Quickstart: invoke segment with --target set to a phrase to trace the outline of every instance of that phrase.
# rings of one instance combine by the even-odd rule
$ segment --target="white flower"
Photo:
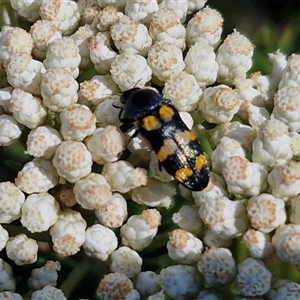
[[[244,150],[239,142],[233,139],[226,136],[225,136],[220,139],[219,143],[215,149],[212,154],[211,160],[212,164],[212,169],[215,173],[220,174],[222,173],[223,166],[229,157],[236,156],[245,157],[245,150]]]
[[[128,246],[137,251],[140,251],[149,245],[152,241],[157,232],[158,227],[161,223],[161,219],[162,217],[159,212],[155,209],[148,209],[143,211],[140,215],[132,215],[127,221],[121,228],[120,234],[122,239],[122,245]]]
[[[248,202],[247,209],[247,215],[252,227],[264,233],[269,233],[275,229],[279,226],[284,224],[286,220],[286,216],[285,205],[284,200],[276,198],[272,195],[263,193],[257,196],[250,198]]]
[[[147,297],[155,294],[156,293],[161,290],[161,288],[157,281],[157,276],[158,276],[155,272],[151,271],[143,271],[145,272],[141,272],[135,277],[134,281],[134,285],[135,287],[138,291],[142,298],[143,297]]]
[[[78,98],[77,89],[78,91],[78,84],[68,69],[61,67],[55,67],[47,70],[43,77],[41,84],[41,94],[43,98],[43,102],[46,107],[55,112],[60,112],[64,108],[68,106],[77,102]]]
[[[15,220],[19,218],[21,214],[21,208],[25,200],[25,196],[22,191],[11,182],[7,181],[8,182],[0,182],[0,223],[6,223],[8,224]]]
[[[218,82],[227,84],[232,85],[237,78],[246,78],[246,72],[251,68],[252,64],[252,57],[254,49],[254,45],[244,36],[237,31],[235,29],[232,34],[229,34],[219,48],[218,48],[216,60],[219,65],[218,76]]]
[[[189,0],[188,3],[188,8],[187,15],[192,14],[194,12],[196,12],[203,8],[207,1],[208,0]]]
[[[6,114],[2,114],[1,116],[0,114],[0,146],[8,146],[10,145],[20,137],[22,133],[21,129],[14,117],[11,116]]]
[[[99,224],[95,224],[90,227],[88,227],[85,233],[85,240],[83,244],[83,248],[86,254],[91,257],[94,257],[102,261],[106,261],[109,255],[116,249],[118,245],[118,241],[116,236],[114,232],[110,229],[106,227]]]
[[[19,234],[10,238],[8,241],[6,245],[6,251],[7,255],[10,259],[14,261],[15,264],[19,266],[24,265],[35,263],[37,259],[38,245],[36,240],[29,238],[24,234]]]
[[[9,106],[9,110],[17,121],[31,129],[33,129],[42,124],[44,121],[47,113],[40,99],[35,97],[31,94],[24,91],[16,87],[12,93]]]
[[[100,8],[97,4],[97,0],[78,0],[77,3],[79,11],[81,16],[80,21],[81,24],[92,24],[93,21],[97,14],[100,10]]]
[[[40,268],[36,268],[31,271],[31,275],[28,280],[28,284],[31,289],[36,290],[42,289],[43,287],[48,286],[56,286],[58,277],[58,273],[56,272],[61,269],[61,265],[59,261],[52,261],[50,260],[46,262],[44,266]]]
[[[270,290],[267,295],[269,300],[277,300],[288,299],[292,300],[294,299],[296,300],[299,296],[300,284],[291,280],[284,279],[280,279],[272,285]]]
[[[229,122],[231,121],[233,117],[238,111],[241,105],[241,101],[238,97],[236,91],[229,87],[225,85],[217,85],[217,86],[206,88],[203,93],[202,97],[199,103],[199,110],[203,113],[206,120],[211,123],[219,124]]]
[[[0,251],[4,249],[9,238],[8,231],[6,230],[0,225]]]
[[[162,92],[166,98],[171,100],[173,105],[180,111],[192,111],[196,109],[197,105],[202,94],[202,91],[199,86],[194,76],[184,71],[176,75],[172,74],[166,81]]]
[[[140,298],[139,294],[138,293],[134,288],[132,281],[124,274],[120,273],[108,273],[110,274],[106,274],[99,284],[97,292],[98,296],[102,299],[109,299],[113,296],[117,299],[139,300]]]
[[[153,74],[157,79],[159,81],[160,85],[168,79],[171,74],[178,74],[183,71],[185,66],[183,60],[183,55],[181,50],[177,46],[172,43],[165,41],[158,41],[153,44],[150,48],[147,59],[148,64],[152,70]]]
[[[61,33],[65,35],[73,33],[77,27],[80,17],[78,6],[76,2],[69,0],[59,0],[53,1],[45,0],[41,0],[39,12],[41,19],[53,21],[60,31]]]
[[[300,162],[291,160],[290,161],[282,165],[276,167],[269,173],[268,178],[269,189],[271,194],[276,197],[285,199],[289,197],[297,196],[300,192]]]
[[[56,39],[61,39],[62,37],[61,33],[58,31],[58,27],[54,24],[54,22],[46,20],[37,20],[31,27],[29,32],[30,32],[34,44],[33,53],[34,55],[37,59],[42,60],[46,57],[46,53],[48,49],[48,46]]]
[[[174,197],[176,194],[176,187],[171,183],[163,183],[155,179],[149,178],[146,186],[144,186],[133,189],[130,191],[131,199],[141,205],[146,205],[152,207],[162,207],[169,208],[174,201]]]
[[[27,163],[23,167],[18,173],[17,177],[15,181],[16,186],[24,192],[29,194],[42,192],[46,192],[50,189],[56,186],[58,182],[58,175],[55,169],[50,161],[40,158],[35,158]]]
[[[112,62],[118,54],[116,52],[112,50],[111,46],[110,37],[104,32],[98,32],[97,34],[89,38],[88,42],[88,46],[90,51],[90,58],[96,70],[99,74],[107,75],[109,74]]]
[[[24,91],[30,93],[34,95],[40,95],[40,84],[42,79],[42,75],[46,70],[43,64],[39,61],[34,59],[29,55],[25,53],[20,54],[12,54],[9,59],[6,67],[7,79],[8,81],[13,87],[22,89]]]
[[[272,65],[272,71],[271,78],[277,83],[281,80],[287,64],[287,60],[285,55],[278,49],[274,53],[270,53],[269,56],[269,61]]]
[[[201,256],[197,266],[200,273],[203,274],[205,282],[208,286],[215,287],[222,285],[227,285],[231,283],[236,275],[236,271],[235,260],[232,256],[232,253],[228,249],[224,248],[219,248],[213,247],[206,250]]]
[[[300,55],[298,54],[292,53],[288,58],[287,63],[282,73],[282,76],[278,86],[278,90],[284,87],[298,87],[300,83],[300,69],[299,71]]]
[[[75,103],[63,109],[60,114],[61,126],[60,130],[64,140],[83,141],[86,137],[91,135],[96,129],[96,118],[92,112],[87,106]]]
[[[110,28],[111,37],[117,49],[122,53],[138,54],[144,56],[146,56],[152,43],[152,40],[148,34],[148,30],[146,26],[135,21],[128,16],[124,15],[116,20],[114,24]]]
[[[174,11],[168,8],[162,8],[155,13],[151,18],[149,29],[149,34],[154,41],[166,41],[172,43],[183,51],[186,46],[185,40],[186,34],[185,27],[181,24],[179,19]]]
[[[112,195],[111,189],[104,176],[96,173],[90,173],[89,175],[75,182],[74,188],[73,189],[77,203],[81,205],[85,209],[93,210],[94,209],[100,209],[106,206],[110,200]]]
[[[110,186],[112,191],[116,191],[121,193],[125,193],[133,189],[141,186],[145,186],[147,183],[147,171],[142,168],[135,168],[127,162],[123,160],[111,163],[106,163],[103,167],[101,174],[105,177]]]
[[[198,213],[198,207],[194,205],[193,206],[189,205],[184,205],[177,212],[172,215],[172,221],[180,227],[180,228],[185,230],[196,235],[199,235],[203,230],[204,225]]]
[[[179,19],[180,19],[181,23],[184,23],[185,19],[186,21],[186,16],[188,8],[188,0],[164,0],[159,3],[159,9],[166,8],[168,8],[174,11]]]
[[[152,22],[153,18],[153,13],[154,13],[159,10],[158,4],[156,0],[148,0],[146,1],[134,0],[132,1],[126,1],[125,12],[125,14],[131,18],[136,21],[144,24],[148,25],[151,19]]]
[[[127,208],[127,202],[122,195],[118,194],[119,193],[114,193],[106,205],[104,205],[100,208],[94,211],[97,218],[101,224],[108,227],[117,228],[122,226],[124,221],[126,220],[128,215]]]
[[[79,67],[81,72],[82,71],[87,70],[91,68],[92,66],[92,62],[90,56],[90,51],[88,46],[88,42],[90,38],[91,38],[96,34],[94,29],[91,25],[85,24],[85,25],[78,28],[77,30],[71,37],[75,42],[79,50],[79,53],[81,58]]]
[[[35,157],[41,157],[47,159],[51,159],[54,155],[57,146],[61,143],[62,139],[57,130],[52,127],[48,126],[39,126],[29,132],[27,139],[26,146],[26,153]]]
[[[27,197],[25,202],[22,207],[21,214],[21,221],[22,225],[32,233],[46,231],[57,221],[58,217],[59,209],[60,209],[59,204],[51,194],[44,192],[42,193],[32,194]]]
[[[137,252],[125,246],[120,247],[111,253],[110,258],[111,262],[109,266],[109,270],[112,272],[116,272],[125,274],[128,278],[131,278],[135,276],[141,272],[142,260],[142,259]]]
[[[56,169],[58,174],[63,177],[70,182],[73,183],[82,178],[86,176],[91,172],[92,163],[92,157],[90,153],[82,142],[70,141],[63,141],[57,148],[54,156],[52,160],[53,165]]]
[[[117,161],[124,148],[125,144],[125,140],[124,136],[120,131],[118,127],[112,125],[108,125],[104,128],[97,128],[89,138],[85,142],[88,149],[91,153],[93,160],[94,161],[101,165],[107,162],[113,162]]]
[[[99,8],[95,2],[94,7],[98,8],[94,17],[92,21],[92,26],[94,26],[101,32],[109,32],[110,28],[116,21],[119,17],[123,16],[123,13],[122,13],[116,9],[118,8],[112,5],[106,6],[101,10]],[[97,1],[95,0],[96,3]],[[120,2],[122,1],[117,1]]]
[[[241,236],[247,229],[248,225],[246,214],[246,210],[242,203],[238,201],[232,201],[225,197],[219,197],[221,198],[210,199],[202,204],[199,209],[199,214],[204,224],[215,234],[219,234],[221,238],[228,239],[232,239],[235,237]]]
[[[121,91],[125,91],[133,87],[142,87],[151,80],[152,72],[150,67],[152,67],[147,64],[147,60],[143,56],[136,54],[126,53],[122,53],[115,58],[112,63],[110,71],[113,81],[117,83]]]
[[[185,265],[180,265],[178,264],[162,269],[158,277],[159,283],[164,291],[172,298],[177,300],[194,299],[199,291],[201,286],[200,279],[200,275],[194,267]]]
[[[208,44],[214,48],[216,48],[220,42],[221,38],[222,29],[223,23],[223,19],[220,13],[216,10],[209,7],[205,7],[197,12],[189,21],[186,27],[186,33],[187,35],[186,39],[189,46],[194,45],[195,43],[204,39],[206,40]]]
[[[217,77],[217,72],[219,67],[216,61],[216,56],[213,47],[209,45],[206,41],[202,39],[201,41],[197,42],[189,48],[184,60],[185,66],[185,71],[190,74],[194,75],[200,87],[203,88],[208,85],[214,83]]]
[[[56,39],[50,43],[47,51],[45,60],[43,61],[44,65],[47,69],[60,67],[61,68],[67,68],[71,73],[74,78],[77,78],[79,74],[79,66],[81,59],[78,46],[74,40],[70,37],[64,37],[60,39]],[[44,0],[41,1],[50,2]],[[71,2],[74,3],[76,2]]]
[[[262,192],[267,188],[267,178],[268,174],[266,168],[256,162],[249,162],[246,158],[238,156],[233,156],[228,158],[226,162],[224,162],[223,167],[222,174],[226,182],[228,191],[229,193],[233,193],[236,197],[246,197],[259,195]]]
[[[290,131],[294,131],[296,132],[300,131],[300,86],[285,86],[278,90],[274,97],[274,108],[272,112],[275,118],[283,122],[288,126]]]
[[[222,234],[215,233],[211,230],[208,228],[205,229],[203,240],[204,244],[208,247],[213,247],[220,248],[222,247],[227,248],[231,245],[232,241],[232,240],[225,236],[223,238]]]
[[[1,61],[5,63],[9,60],[12,54],[19,54],[24,53],[30,55],[33,48],[33,41],[29,33],[28,34],[25,30],[18,27],[14,28],[8,27],[10,28],[5,29],[0,32],[0,61]]]
[[[203,247],[202,241],[196,237],[191,233],[182,229],[175,229],[168,234],[169,240],[167,244],[168,255],[171,259],[183,264],[190,264],[194,263],[198,261],[201,255]]]
[[[1,285],[0,291],[10,291],[14,292],[16,288],[16,284],[15,280],[13,276],[13,272],[12,267],[1,258],[0,259],[0,287]]]
[[[87,224],[79,212],[68,209],[64,211],[59,214],[57,222],[50,228],[50,233],[52,240],[53,244],[53,248],[55,252],[63,256],[68,256],[76,254],[80,249],[85,240],[85,232]]]
[[[31,298],[31,300],[39,300],[43,299],[56,300],[67,300],[67,298],[66,298],[61,290],[55,287],[47,285],[40,290],[38,290],[32,293]]]
[[[14,1],[10,1],[12,7],[18,14],[19,15],[31,22],[33,22],[37,21],[40,17],[39,15],[40,1],[29,0],[25,1],[21,0],[12,0]]]
[[[238,273],[236,278],[237,282],[237,289],[241,294],[245,296],[252,297],[260,296],[266,294],[270,290],[271,284],[271,276],[272,276],[271,272],[267,269],[262,261],[257,260],[253,258],[247,258],[241,263],[237,266],[238,270]]]
[[[270,236],[261,232],[262,231],[251,229],[251,228],[247,230],[247,231],[243,236],[243,241],[246,245],[251,257],[261,259],[269,258],[273,253],[274,249],[272,245],[270,240]]]

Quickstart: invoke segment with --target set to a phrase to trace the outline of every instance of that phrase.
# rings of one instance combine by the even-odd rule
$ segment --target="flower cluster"
[[[249,75],[255,46],[236,29],[222,40],[223,18],[219,12],[205,5],[207,0],[118,1],[114,0],[47,0],[33,1],[11,0],[6,9],[31,23],[28,32],[20,27],[2,26],[0,33],[0,147],[12,147],[22,138],[25,153],[31,157],[17,173],[14,181],[0,181],[0,250],[5,249],[8,258],[19,266],[36,263],[39,253],[42,233],[51,235],[51,247],[58,256],[73,256],[80,251],[92,259],[105,262],[107,271],[99,277],[98,296],[102,299],[165,299],[165,295],[178,299],[224,299],[221,290],[234,299],[263,299],[296,299],[300,285],[288,278],[274,282],[265,261],[272,257],[300,269],[300,162],[296,159],[300,154],[300,55],[292,54],[287,58],[279,51],[269,55],[272,72],[269,76],[257,72]],[[124,130],[119,118],[121,103],[118,95],[132,87],[150,88],[154,86],[163,93],[179,111],[184,122],[198,135],[206,138],[212,149],[210,160],[211,179],[207,188],[196,193],[177,186],[172,177],[161,169],[156,157],[142,138],[133,131]],[[60,262],[48,260],[43,267],[33,269],[28,282],[27,299],[66,299],[69,293],[56,287]],[[0,299],[21,299],[11,265],[0,258]],[[164,265],[147,270],[141,264],[162,245],[168,258]],[[228,247],[238,240],[248,249],[248,258],[238,259]],[[22,223],[12,229],[11,223],[17,220]],[[172,216],[168,209],[178,207]],[[122,155],[125,146],[129,151]],[[210,123],[209,130],[204,127]]]

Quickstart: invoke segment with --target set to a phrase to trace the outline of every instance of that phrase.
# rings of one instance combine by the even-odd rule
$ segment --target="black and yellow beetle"
[[[208,184],[210,176],[206,158],[199,142],[195,134],[189,130],[181,118],[176,108],[171,105],[171,101],[151,89],[135,87],[122,93],[120,99],[124,106],[120,112],[120,121],[124,123],[132,123],[137,122],[138,130],[144,138],[148,140],[156,154],[160,165],[170,174],[175,178],[175,180],[187,188],[194,191],[199,191],[205,188]]]

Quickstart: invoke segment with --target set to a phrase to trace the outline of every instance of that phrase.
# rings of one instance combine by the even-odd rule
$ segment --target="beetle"
[[[120,97],[120,102],[125,106],[121,108],[119,116],[120,121],[124,123],[137,123],[138,129],[136,133],[140,133],[146,140],[148,140],[158,159],[160,170],[162,166],[178,182],[188,189],[195,191],[199,191],[205,188],[208,184],[210,175],[206,157],[196,136],[185,124],[182,120],[176,108],[172,105],[170,100],[164,98],[162,95],[151,89],[134,87],[122,93]]]

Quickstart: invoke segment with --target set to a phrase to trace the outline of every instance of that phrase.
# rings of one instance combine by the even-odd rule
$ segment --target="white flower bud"
[[[300,284],[296,282],[286,279],[279,279],[278,281],[273,284],[270,290],[267,295],[269,300],[270,299],[274,300],[291,299],[297,299],[297,298],[299,294]]]
[[[64,256],[68,256],[76,254],[80,249],[85,240],[85,232],[87,224],[79,212],[68,209],[64,211],[59,214],[57,222],[50,228],[50,234],[52,238],[53,246],[54,251],[59,254]]]
[[[124,136],[116,126],[108,125],[104,128],[97,128],[89,138],[85,142],[88,149],[91,153],[93,160],[97,163],[101,165],[105,164],[107,162],[113,162],[117,161],[124,148],[125,144],[125,140]]]
[[[53,21],[55,25],[59,28],[59,30],[62,34],[67,35],[73,33],[77,27],[80,17],[78,6],[76,2],[69,0],[57,0],[54,5],[52,1],[45,0],[41,0],[39,12],[41,19],[49,20]]]
[[[90,4],[90,5],[89,11],[93,7],[98,9],[96,12],[94,17],[92,21],[92,26],[94,26],[101,32],[107,32],[111,29],[110,28],[116,21],[119,17],[123,16],[123,12],[122,14],[117,8],[118,4],[119,3],[123,1],[118,1],[115,6],[113,3],[112,3],[107,6],[103,7],[101,10],[97,3],[97,0],[92,0],[96,3]],[[80,2],[81,1],[78,1],[78,6]],[[88,2],[83,0],[82,2]]]
[[[21,129],[14,117],[11,116],[6,114],[2,114],[1,116],[0,114],[0,146],[8,146],[10,145],[20,137],[22,133]]]
[[[184,23],[185,19],[186,21],[186,16],[188,8],[188,0],[162,0],[159,4],[159,9],[168,8],[174,11],[176,14],[181,23]]]
[[[95,214],[97,218],[101,224],[108,227],[117,228],[122,226],[124,221],[126,220],[128,215],[127,208],[127,202],[123,197],[123,196],[117,193],[114,193],[107,204],[98,209],[95,209]]]
[[[148,299],[149,300],[152,299],[147,296],[149,296],[153,295],[162,289],[158,283],[157,275],[158,276],[155,272],[151,271],[143,271],[145,272],[140,272],[134,279],[134,285],[135,287],[143,298],[148,297],[147,300]]]
[[[125,274],[128,278],[131,278],[135,276],[141,272],[142,260],[142,259],[137,252],[125,246],[121,246],[123,247],[120,247],[116,250],[112,252],[110,256],[111,262],[109,268],[111,272],[116,272]]]
[[[27,149],[25,153],[31,155],[35,157],[41,157],[47,159],[51,159],[54,155],[57,146],[61,143],[62,139],[57,130],[52,127],[48,126],[40,126],[30,131],[27,138],[26,146]]]
[[[46,231],[57,221],[59,209],[60,209],[59,204],[51,194],[43,192],[45,193],[40,193],[29,195],[26,200],[22,207],[21,216],[21,221],[22,225],[32,233]]]
[[[251,228],[247,230],[247,231],[243,236],[243,241],[246,245],[251,257],[261,259],[265,259],[270,257],[273,253],[274,249],[272,245],[270,240],[270,236],[261,232],[262,231],[251,229]]]
[[[272,65],[272,73],[271,78],[277,83],[281,80],[282,76],[287,64],[287,60],[285,55],[278,50],[273,53],[270,53],[269,56],[269,61]]]
[[[187,36],[186,39],[189,46],[194,45],[195,43],[204,39],[206,40],[208,44],[214,48],[216,48],[220,42],[221,38],[222,29],[223,23],[223,19],[220,13],[216,10],[209,7],[205,7],[197,12],[189,21],[186,27],[186,32]]]
[[[90,153],[82,142],[70,141],[63,141],[57,148],[54,156],[52,160],[53,165],[56,169],[58,174],[63,177],[70,182],[73,183],[82,178],[86,176],[91,172],[92,163],[92,158]]]
[[[136,202],[141,205],[146,205],[152,207],[162,207],[169,208],[174,201],[174,197],[176,194],[176,187],[171,183],[163,183],[155,179],[149,178],[146,186],[136,188],[131,190],[130,193],[132,200]]]
[[[232,34],[229,34],[219,48],[218,48],[216,60],[219,65],[218,76],[218,82],[227,84],[232,85],[237,78],[246,78],[246,72],[251,68],[252,64],[252,57],[254,49],[254,45],[244,36],[237,31],[235,29]]]
[[[104,176],[96,173],[90,173],[89,175],[75,182],[74,188],[73,189],[77,203],[81,205],[85,209],[93,210],[94,209],[100,209],[106,206],[110,200],[112,195],[111,189]]]
[[[288,58],[286,66],[282,73],[282,76],[278,86],[278,90],[284,87],[299,87],[300,83],[300,72],[299,68],[300,60],[300,55],[298,54],[292,53]]]
[[[142,87],[151,80],[152,73],[151,66],[147,64],[147,60],[143,56],[136,54],[124,53],[117,56],[112,62],[110,72],[113,80],[119,87],[121,91],[125,91],[133,87]]]
[[[275,197],[280,198],[284,200],[289,197],[297,196],[300,192],[300,162],[291,160],[283,165],[277,166],[269,173],[268,178],[269,189],[271,194]]]
[[[1,258],[0,259],[0,279],[1,291],[12,291],[14,292],[16,288],[16,282],[13,276],[13,272],[12,267]]]
[[[147,170],[140,168],[135,168],[126,161],[119,161],[111,163],[106,163],[103,167],[102,174],[106,179],[110,186],[112,191],[116,191],[122,193],[126,193],[132,189],[142,186],[145,186],[147,183]]]
[[[10,2],[12,7],[18,14],[19,15],[31,22],[35,22],[36,21],[40,18],[39,13],[40,2],[39,1],[37,2],[33,0],[25,1],[19,0],[15,0]]]
[[[28,284],[30,288],[34,290],[38,290],[43,288],[46,286],[56,286],[58,277],[58,273],[56,272],[61,269],[61,265],[59,261],[52,261],[48,260],[44,266],[40,268],[36,268],[31,271],[31,275],[28,280]]]
[[[165,83],[165,85],[162,91],[166,98],[171,100],[173,105],[180,111],[192,111],[196,109],[197,105],[202,94],[202,91],[199,86],[194,76],[183,71],[179,74],[172,74],[169,79]]]
[[[266,190],[267,186],[267,179],[268,173],[266,169],[257,162],[249,162],[246,158],[238,156],[233,156],[228,158],[226,162],[224,162],[223,167],[222,174],[226,182],[227,186],[228,192],[231,193],[240,198],[244,197],[255,196]]]
[[[12,93],[9,106],[9,110],[17,121],[31,129],[33,129],[42,124],[44,121],[47,113],[40,99],[35,97],[31,94],[24,91],[16,87]]]
[[[25,196],[22,191],[11,182],[7,181],[8,182],[0,182],[0,223],[4,223],[8,224],[15,220],[19,218],[21,214],[21,208],[25,200]]]
[[[66,298],[61,290],[55,287],[47,285],[40,290],[38,290],[32,293],[31,298],[31,300],[52,299],[59,300],[67,300],[67,298]]]
[[[284,200],[276,198],[272,195],[264,193],[254,197],[252,197],[249,199],[247,207],[247,215],[252,227],[264,233],[269,233],[275,229],[279,226],[284,224],[286,220],[286,214]]]
[[[50,161],[39,158],[35,158],[31,161],[30,161],[23,166],[22,170],[18,172],[17,178],[15,180],[15,185],[19,188],[24,192],[29,194],[42,192],[46,192],[50,189],[56,186],[58,182],[58,175],[55,169]]]
[[[214,247],[219,248],[223,247],[226,248],[230,247],[231,243],[232,243],[232,239],[228,239],[228,237],[224,236],[224,238],[221,234],[217,234],[208,228],[207,227],[204,233],[203,241],[207,247]]]
[[[6,245],[6,252],[8,257],[12,260],[13,260],[15,264],[19,266],[29,264],[36,262],[37,258],[38,246],[37,242],[33,239],[29,238],[24,234],[19,234],[10,238],[8,241]]]
[[[219,67],[216,61],[216,56],[213,47],[207,44],[206,40],[202,40],[195,43],[188,51],[186,55],[184,60],[185,66],[185,72],[194,75],[195,78],[200,87],[203,88],[210,84],[214,83],[217,77],[217,72]]]
[[[92,112],[87,106],[79,104],[72,104],[62,110],[60,114],[61,126],[61,133],[64,139],[65,140],[82,141],[88,136],[92,134],[96,129],[96,118]]]
[[[177,46],[172,43],[165,41],[158,41],[152,45],[149,51],[147,59],[148,64],[152,70],[154,76],[156,76],[161,85],[168,79],[170,75],[174,74],[178,74],[183,71],[185,66],[183,60],[182,51]]]
[[[182,229],[175,229],[168,234],[169,240],[167,246],[168,254],[171,259],[183,264],[191,264],[197,262],[200,258],[203,247],[202,241],[196,237],[191,233]]]
[[[233,117],[238,111],[240,107],[241,102],[237,95],[236,91],[225,85],[217,85],[219,86],[210,87],[205,89],[202,97],[199,103],[199,110],[203,112],[205,118],[208,122],[217,124],[229,122],[231,121]]]
[[[95,224],[90,227],[88,227],[85,233],[85,240],[83,244],[83,248],[86,254],[91,257],[94,257],[102,261],[106,261],[109,255],[116,249],[118,245],[118,241],[116,236],[114,232],[110,229],[106,227],[99,224]]]
[[[237,289],[242,295],[250,297],[255,297],[260,296],[266,294],[270,290],[271,284],[271,279],[272,275],[270,271],[267,269],[262,261],[251,258],[247,258],[241,263],[237,266],[238,270],[238,273],[236,278],[237,282]]]
[[[59,66],[57,67],[48,69],[44,75],[41,84],[41,94],[43,98],[43,102],[46,107],[55,112],[60,112],[64,108],[68,107],[68,106],[77,102],[78,98],[77,89],[78,91],[78,84],[68,69]]]
[[[149,245],[152,241],[157,232],[158,227],[161,223],[161,216],[159,212],[155,209],[148,209],[143,211],[140,215],[134,215],[130,217],[127,221],[127,223],[122,226],[120,232],[122,239],[122,245],[128,246],[137,251],[140,251]]]
[[[205,283],[211,287],[217,287],[221,285],[227,285],[234,280],[237,271],[235,265],[235,260],[232,256],[232,253],[228,249],[224,248],[219,248],[213,247],[206,250],[201,256],[197,266],[200,273],[202,273],[204,277]]]

